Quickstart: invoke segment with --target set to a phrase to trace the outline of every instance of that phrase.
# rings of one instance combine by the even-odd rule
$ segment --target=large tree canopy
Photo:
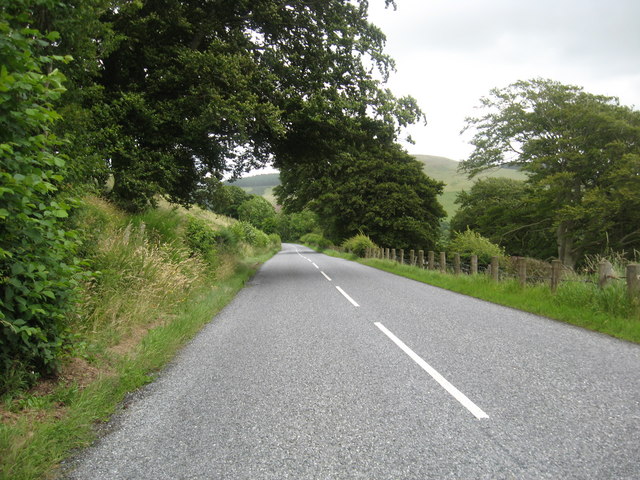
[[[443,184],[424,175],[421,164],[392,142],[393,134],[382,122],[367,120],[357,122],[345,121],[337,123],[318,120],[307,124],[300,134],[315,146],[313,152],[301,157],[305,161],[295,162],[284,162],[280,165],[282,184],[274,189],[276,196],[286,211],[299,211],[306,207],[316,212],[327,235],[334,241],[339,242],[360,232],[370,236],[376,243],[400,248],[433,248],[438,237],[440,220],[446,215],[436,197],[442,192]],[[323,131],[337,129],[329,135],[323,135]],[[339,147],[335,154],[331,151],[334,145]],[[330,137],[335,144],[327,145]],[[371,142],[369,138],[376,138],[377,142]]]
[[[518,166],[529,175],[528,183],[535,191],[539,204],[548,207],[555,231],[559,259],[571,267],[584,253],[599,253],[610,247],[618,250],[640,248],[640,224],[637,207],[640,197],[640,112],[620,105],[617,99],[585,93],[580,87],[563,85],[554,81],[538,79],[518,82],[506,88],[492,90],[491,95],[482,99],[483,116],[467,119],[467,127],[476,129],[472,142],[476,149],[461,167],[472,175],[486,169],[503,165]]]
[[[190,203],[198,183],[208,175],[220,176],[224,172],[240,173],[278,158],[279,163],[297,161],[315,147],[300,136],[310,118],[371,118],[391,126],[393,131],[422,117],[412,98],[396,99],[376,78],[386,78],[394,63],[383,51],[385,36],[367,20],[368,1],[328,0],[150,0],[142,1],[66,0],[46,15],[51,28],[59,28],[72,38],[75,26],[87,31],[87,41],[62,41],[57,48],[80,55],[80,64],[90,66],[68,72],[73,83],[67,98],[76,101],[79,107],[72,111],[66,126],[75,135],[79,164],[95,169],[97,157],[106,160],[107,171],[115,177],[113,196],[130,209],[142,208],[158,193],[169,195],[175,202]],[[102,21],[77,25],[91,11]]]
[[[508,254],[541,258],[554,257],[555,246],[551,228],[553,221],[547,208],[539,200],[534,190],[524,181],[506,178],[487,178],[478,180],[469,191],[463,191],[458,194],[456,200],[460,207],[451,220],[450,226],[452,234],[463,233],[469,228],[504,248]]]

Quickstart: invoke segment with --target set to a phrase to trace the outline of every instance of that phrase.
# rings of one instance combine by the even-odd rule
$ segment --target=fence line
[[[374,258],[388,260],[430,270],[438,270],[443,273],[450,271],[456,275],[464,274],[475,275],[482,273],[490,276],[495,282],[506,277],[516,278],[521,285],[525,286],[528,282],[549,283],[551,289],[554,293],[562,281],[572,281],[565,278],[563,274],[565,270],[560,260],[554,260],[550,263],[542,262],[548,271],[548,275],[529,275],[527,258],[522,257],[513,257],[515,274],[509,274],[500,268],[499,257],[492,257],[491,261],[483,270],[479,269],[478,259],[477,255],[472,255],[469,264],[463,264],[459,253],[453,253],[453,264],[447,265],[447,252],[439,252],[439,257],[437,263],[435,251],[428,251],[426,258],[423,250],[418,250],[417,255],[414,249],[410,249],[405,262],[405,249],[373,248],[367,248],[365,258]],[[598,264],[597,283],[601,289],[614,280],[626,282],[628,295],[632,300],[640,302],[640,264],[629,264],[626,268],[626,275],[622,277],[615,277],[612,264],[605,259]]]

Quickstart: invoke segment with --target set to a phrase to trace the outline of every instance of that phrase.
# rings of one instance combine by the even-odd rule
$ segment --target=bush
[[[305,244],[322,250],[326,249],[332,246],[332,242],[319,234],[313,233],[309,233],[300,237],[300,241]]]
[[[489,240],[473,230],[468,229],[464,232],[457,232],[448,247],[449,252],[454,253],[459,253],[462,259],[469,261],[472,255],[477,255],[479,262],[485,264],[490,263],[492,257],[496,256],[501,257],[505,257],[505,252],[503,248],[493,243]]]
[[[66,172],[65,161],[58,153],[61,143],[52,133],[52,125],[60,117],[51,107],[64,91],[62,85],[63,75],[56,70],[48,70],[54,61],[67,61],[60,57],[47,57],[42,54],[48,44],[56,40],[54,33],[44,37],[36,29],[22,30],[36,23],[26,12],[15,18],[4,5],[0,10],[0,117],[0,391],[30,382],[39,374],[55,373],[66,327],[66,316],[73,305],[78,269],[74,257],[77,246],[77,234],[67,231],[66,219],[72,203],[61,198],[58,189]]]
[[[248,222],[256,228],[269,233],[274,233],[277,227],[276,214],[274,207],[265,199],[256,195],[252,195],[249,199],[242,203],[238,208],[238,218],[242,221]]]
[[[367,249],[372,248],[379,248],[367,235],[362,234],[358,234],[344,241],[342,245],[343,249],[356,255],[363,258],[366,254]]]
[[[189,217],[185,234],[185,240],[187,245],[193,253],[199,253],[211,266],[216,264],[217,255],[218,235],[206,222],[198,218],[193,217]]]
[[[229,227],[229,229],[238,239],[238,240],[254,247],[263,248],[268,246],[270,242],[269,236],[249,223],[242,221],[238,221]]]
[[[276,234],[277,233],[273,233],[268,236],[270,244],[271,245],[275,247],[280,247],[281,245],[281,239],[280,235]]]

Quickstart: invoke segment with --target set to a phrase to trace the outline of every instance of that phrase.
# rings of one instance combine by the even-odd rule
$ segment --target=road
[[[181,352],[172,364],[118,418],[112,432],[81,455],[72,479],[627,479],[640,479],[640,346],[522,312],[456,294],[350,262],[318,254],[302,246],[285,244],[282,251],[265,264],[241,293]]]

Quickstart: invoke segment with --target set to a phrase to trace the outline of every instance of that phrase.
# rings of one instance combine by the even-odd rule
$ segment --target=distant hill
[[[445,182],[444,192],[440,198],[443,206],[450,218],[454,214],[459,205],[454,204],[457,193],[463,190],[469,190],[478,179],[493,177],[503,177],[522,180],[527,177],[520,170],[503,168],[493,170],[477,175],[472,179],[468,179],[467,174],[458,171],[459,162],[444,157],[425,155],[415,155],[416,159],[424,164],[424,171],[430,178]]]
[[[525,175],[518,170],[505,168],[493,170],[479,175],[470,180],[467,175],[458,171],[459,162],[444,157],[425,155],[415,155],[415,158],[423,164],[425,173],[430,177],[436,180],[443,181],[446,185],[440,200],[450,218],[459,207],[454,203],[457,193],[463,190],[469,190],[478,178],[499,177],[504,177],[516,179],[526,179]],[[273,195],[273,188],[280,184],[279,173],[270,173],[239,179],[229,184],[243,188],[246,192],[262,196],[271,202],[275,204],[275,199]]]
[[[273,194],[273,188],[278,185],[280,185],[279,173],[271,173],[269,174],[262,174],[243,178],[230,182],[224,182],[228,184],[240,187],[248,193],[263,196],[272,203],[275,204],[275,198]]]

